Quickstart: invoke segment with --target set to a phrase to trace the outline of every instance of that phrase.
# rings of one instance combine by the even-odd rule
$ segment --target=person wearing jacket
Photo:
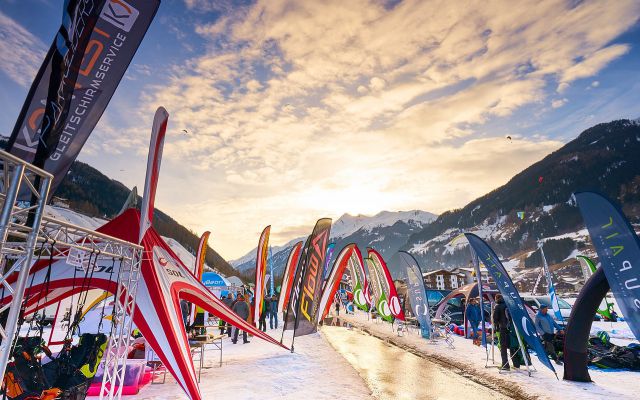
[[[499,344],[501,356],[501,370],[510,370],[509,358],[507,354],[508,350],[510,354],[515,368],[520,368],[519,359],[513,357],[515,353],[513,349],[510,348],[509,327],[511,322],[505,302],[502,296],[498,294],[496,297],[496,304],[493,316],[493,326],[494,332],[497,332],[499,336]]]
[[[277,313],[278,307],[278,297],[274,294],[270,299],[268,306],[269,320],[270,329],[277,329],[278,327],[278,311]]]
[[[471,328],[472,335],[469,335],[467,331],[467,337],[471,337],[473,339],[477,339],[479,331],[478,328],[481,318],[481,312],[480,307],[475,299],[470,299],[469,303],[465,311],[465,316]]]
[[[262,302],[262,307],[260,311],[259,320],[259,324],[258,329],[264,331],[262,332],[266,332],[266,320],[268,307],[267,305],[269,301],[269,298],[265,298]]]
[[[223,335],[225,334],[225,330],[226,328],[226,332],[230,338],[232,334],[232,326],[225,321],[221,319],[221,328],[220,326],[221,332],[219,332]],[[232,309],[233,303],[234,301],[231,293],[230,293],[226,296],[222,296],[221,300],[222,300],[225,305],[231,309]]]
[[[548,312],[548,305],[542,304],[535,317],[534,325],[538,334],[542,339],[545,350],[549,356],[553,359],[556,364],[562,365],[562,362],[558,359],[553,342],[555,338],[555,329],[561,334],[564,333],[562,329],[551,316]]]
[[[250,314],[250,310],[249,306],[246,302],[243,295],[239,295],[236,302],[233,306],[232,310],[240,317],[246,321],[248,320]],[[239,329],[236,327],[232,341],[235,345],[238,339]],[[247,332],[243,330],[243,343],[250,343],[247,339]]]
[[[180,300],[180,306],[183,322],[186,330],[189,331],[189,323],[188,325],[189,319],[189,303],[185,300]]]

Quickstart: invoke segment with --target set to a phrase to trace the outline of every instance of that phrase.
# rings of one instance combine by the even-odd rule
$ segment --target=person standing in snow
[[[258,329],[264,331],[262,332],[266,332],[266,321],[267,313],[268,307],[267,309],[267,304],[269,301],[268,297],[267,299],[263,299],[259,317],[259,324]]]
[[[225,333],[225,327],[229,338],[230,336],[231,338],[232,331],[231,333],[232,326],[225,321],[221,319],[221,332],[220,332],[223,336]],[[222,296],[222,300],[225,305],[231,309],[233,304],[233,300],[232,295],[230,292],[227,296]]]
[[[559,360],[554,348],[555,330],[557,330],[559,334],[565,333],[562,329],[551,316],[548,312],[548,305],[542,304],[535,317],[534,323],[538,334],[542,339],[545,350],[549,356],[553,359],[556,364],[561,365],[563,363]]]
[[[514,353],[510,347],[509,326],[511,322],[506,305],[502,296],[498,294],[496,297],[496,305],[494,310],[493,321],[494,331],[498,333],[499,337],[499,343],[502,363],[500,369],[506,371],[510,370],[509,359],[507,353],[508,349],[512,358],[514,366],[516,369],[520,367],[518,359],[513,357]]]
[[[340,302],[337,300],[334,301],[335,305],[336,316],[339,316],[340,306]]]
[[[246,321],[248,320],[250,313],[250,309],[243,296],[239,295],[236,302],[233,306],[232,310],[240,317]],[[232,342],[236,345],[238,338],[239,330],[240,329],[236,328],[234,334]],[[243,343],[250,343],[247,339],[247,332],[243,330]]]
[[[470,337],[475,340],[479,337],[478,334],[479,333],[478,326],[480,324],[481,316],[481,312],[480,307],[475,299],[469,299],[469,303],[465,311],[465,316],[471,328],[471,332],[466,332],[468,337]]]
[[[269,319],[270,330],[271,329],[277,329],[278,327],[278,317],[277,313],[278,305],[278,297],[274,294],[271,298],[268,305]]]
[[[188,323],[189,311],[189,303],[185,300],[180,300],[180,305],[182,317],[185,328],[188,332],[189,325]]]

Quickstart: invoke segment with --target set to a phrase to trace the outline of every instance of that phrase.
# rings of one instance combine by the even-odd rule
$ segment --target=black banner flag
[[[310,237],[308,243],[306,255],[303,259],[304,263],[301,270],[301,281],[298,286],[299,290],[296,301],[294,302],[295,318],[294,336],[301,336],[313,333],[317,331],[317,311],[319,307],[322,293],[323,275],[323,269],[332,220],[328,218],[318,220]]]
[[[53,174],[54,178],[50,194],[54,193],[99,120],[116,89],[156,13],[161,0],[66,0],[61,26],[30,89],[7,146],[10,153]]]

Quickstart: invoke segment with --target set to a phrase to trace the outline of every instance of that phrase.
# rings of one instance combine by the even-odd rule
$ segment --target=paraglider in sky
[[[183,129],[182,132],[187,135],[190,133],[185,129]]]
[[[507,135],[506,138],[507,139],[510,141],[512,141],[512,137],[509,135]]]

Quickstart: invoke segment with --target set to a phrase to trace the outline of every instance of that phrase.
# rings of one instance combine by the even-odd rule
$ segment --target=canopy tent
[[[186,267],[151,226],[146,231],[141,244],[144,248],[140,279],[135,302],[134,322],[151,347],[189,397],[194,400],[201,399],[179,303],[181,299],[194,303],[206,311],[251,334],[279,346],[286,347],[246,322],[226,306],[195,278],[190,268]],[[29,278],[30,286],[25,292],[26,315],[73,295],[91,289],[99,289],[112,293],[116,292],[119,267],[108,260],[100,259],[88,279],[81,267],[76,268],[63,260],[55,260],[51,265],[49,283],[46,278],[50,263],[49,259],[39,259],[32,265]],[[137,210],[130,209],[97,230],[102,233],[132,242],[137,242],[141,216]],[[11,301],[11,295],[7,293],[0,300],[0,305]]]
[[[204,286],[209,287],[216,287],[231,286],[230,282],[225,278],[219,274],[214,272],[206,272],[202,274],[202,282]]]
[[[202,274],[202,278],[201,280],[204,286],[208,288],[210,292],[214,294],[219,297],[223,295],[227,295],[229,292],[233,292],[236,286],[232,286],[228,280],[221,275],[217,273],[213,272],[206,272]]]
[[[479,296],[478,286],[477,282],[476,282],[461,287],[451,292],[445,297],[441,300],[435,314],[435,319],[440,319],[446,307],[449,300],[460,297],[464,299],[467,304],[470,298],[475,298]],[[487,286],[483,286],[483,297],[490,301],[494,301],[495,295],[499,293],[497,290],[492,289]]]
[[[229,276],[231,277],[227,277],[226,279],[230,286],[241,286],[244,284],[240,278],[236,276]]]

